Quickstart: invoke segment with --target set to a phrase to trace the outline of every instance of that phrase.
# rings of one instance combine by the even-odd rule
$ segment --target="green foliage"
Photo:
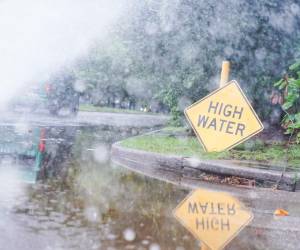
[[[195,157],[201,159],[218,159],[237,160],[258,161],[280,167],[287,162],[289,167],[294,168],[299,168],[300,160],[300,149],[299,145],[292,145],[289,150],[289,154],[287,154],[287,148],[283,145],[265,145],[258,141],[254,140],[250,140],[242,144],[237,148],[228,151],[207,153],[202,150],[197,138],[188,136],[172,136],[164,134],[154,134],[150,135],[146,135],[130,138],[123,141],[121,145],[125,147],[159,153],[189,157]],[[174,127],[170,130],[173,131]]]
[[[179,110],[178,105],[178,99],[182,93],[182,89],[174,87],[173,85],[169,84],[164,88],[157,94],[156,98],[160,100],[170,108],[170,110],[172,117],[170,123],[171,126],[178,126],[182,125],[182,112]]]
[[[286,130],[286,134],[289,134],[295,138],[296,143],[300,143],[300,99],[299,101],[300,93],[300,60],[290,66],[288,72],[285,77],[274,84],[277,88],[281,90],[285,96],[284,101],[282,107],[286,114],[285,115],[282,121],[282,125]]]
[[[123,109],[107,107],[101,107],[95,106],[88,104],[82,104],[79,106],[79,110],[81,111],[88,112],[96,112],[113,113],[121,113],[138,114],[145,114],[145,112],[136,110]],[[147,115],[152,114],[152,113],[147,112]]]
[[[300,21],[300,16],[295,14],[290,6],[296,9],[300,6],[299,1],[293,0],[270,0],[252,1],[244,0],[226,1],[212,0],[208,2],[196,0],[160,1],[148,1],[132,0],[134,11],[120,18],[120,22],[113,31],[108,42],[100,42],[91,50],[90,55],[82,60],[78,67],[78,78],[86,83],[88,94],[96,105],[108,105],[116,99],[126,100],[148,106],[153,100],[158,101],[171,112],[174,124],[180,124],[183,116],[183,107],[179,106],[181,98],[187,99],[191,102],[195,102],[218,87],[218,81],[222,59],[229,59],[232,63],[231,78],[238,80],[253,104],[254,108],[262,119],[269,119],[272,108],[267,94],[276,78],[295,58],[295,48],[299,45],[300,32],[298,28]],[[286,108],[294,101],[294,96],[290,95]]]

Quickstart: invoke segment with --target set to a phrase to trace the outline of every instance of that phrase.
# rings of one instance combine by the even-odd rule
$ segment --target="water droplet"
[[[106,163],[104,162],[108,161],[109,157],[109,151],[106,145],[102,144],[104,145],[99,145],[95,148],[94,152],[94,156],[95,160],[99,163]]]
[[[123,236],[126,241],[134,241],[136,237],[136,234],[134,230],[130,228],[128,228],[123,231]]]
[[[144,240],[140,243],[142,243],[142,245],[148,245],[149,243],[149,241],[148,240]]]
[[[152,243],[149,247],[149,250],[160,250],[161,248],[159,247],[161,246],[156,243]]]
[[[95,207],[89,207],[85,209],[84,214],[87,220],[91,222],[96,222],[98,219],[99,213],[97,208]]]

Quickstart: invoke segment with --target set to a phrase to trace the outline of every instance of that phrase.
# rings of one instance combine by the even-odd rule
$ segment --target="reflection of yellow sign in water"
[[[205,190],[200,190],[200,189],[193,192],[180,203],[174,211],[174,216],[198,239],[213,250],[222,249],[228,243],[252,220],[253,216],[251,212],[245,209],[239,201],[233,197],[225,193],[214,192]]]
[[[223,87],[218,89],[196,103],[185,109],[185,115],[193,128],[198,138],[206,151],[210,152],[215,151],[222,151],[233,147],[244,141],[263,130],[263,126],[261,122],[244,94],[236,81],[232,81]]]

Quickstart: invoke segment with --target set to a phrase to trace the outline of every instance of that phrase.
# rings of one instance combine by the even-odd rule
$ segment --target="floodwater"
[[[136,128],[117,128],[109,126],[95,127],[43,127],[43,139],[46,143],[45,155],[38,175],[39,180],[32,184],[26,184],[17,180],[15,172],[10,170],[11,161],[5,160],[1,162],[0,185],[0,212],[1,216],[0,225],[0,250],[75,250],[106,249],[169,250],[200,249],[200,243],[172,217],[172,211],[183,198],[187,195],[189,191],[168,183],[137,174],[112,163],[110,159],[110,148],[112,143],[121,139],[138,134],[143,131]],[[264,237],[259,240],[253,240],[257,235],[249,235],[247,230],[234,241],[235,245],[227,249],[274,249],[266,248]],[[27,129],[31,133],[39,128],[30,128],[21,126],[23,135]],[[26,144],[31,145],[35,139],[25,137],[32,142]],[[8,141],[14,143],[12,136]]]
[[[47,174],[43,174],[42,179],[33,184],[25,184],[15,180],[14,173],[9,174],[4,170],[6,162],[2,163],[0,209],[1,216],[0,225],[0,250],[7,250],[42,250],[78,249],[83,250],[94,249],[148,249],[152,250],[167,249],[198,249],[198,242],[172,218],[172,211],[176,204],[189,192],[185,190],[180,190],[176,187],[156,180],[141,176],[110,163],[110,147],[113,142],[126,137],[138,134],[139,130],[135,128],[116,129],[108,126],[103,126],[99,128],[61,127],[46,128],[46,151],[50,156],[46,157],[48,170]]]

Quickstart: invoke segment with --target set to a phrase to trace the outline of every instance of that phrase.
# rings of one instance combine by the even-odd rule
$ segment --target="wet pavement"
[[[168,250],[199,249],[199,242],[173,218],[172,211],[181,200],[189,193],[188,189],[159,180],[138,174],[112,163],[110,157],[110,151],[112,143],[145,131],[134,127],[124,127],[104,125],[99,127],[79,126],[55,126],[45,126],[45,137],[41,140],[46,142],[43,161],[39,171],[38,180],[33,184],[26,184],[22,182],[7,159],[1,163],[0,182],[0,210],[1,216],[0,227],[1,231],[0,242],[0,250],[41,250],[64,250],[109,249]],[[263,227],[260,231],[256,228],[247,227],[226,249],[281,249],[271,241],[276,237],[286,245],[286,249],[297,249],[296,238],[292,241],[284,243],[286,236],[279,236],[281,231],[273,232],[273,238]],[[21,133],[26,133],[28,125],[21,128]],[[39,126],[33,125],[28,130],[32,132]],[[20,134],[20,127],[13,127],[16,131]]]
[[[0,120],[0,124],[30,123],[35,124],[41,126],[98,126],[107,125],[111,126],[134,127],[141,127],[154,128],[166,124],[170,117],[164,115],[138,114],[119,113],[93,112],[79,112],[76,117],[66,114],[62,114],[58,116],[50,116],[47,111],[41,110],[31,113],[26,110],[25,111],[13,112],[1,112]]]
[[[110,145],[115,141],[139,133],[136,128],[126,129],[107,127],[96,128],[82,127],[57,127],[46,127],[46,144],[47,162],[43,164],[41,179],[34,184],[24,184],[6,162],[2,163],[0,179],[1,179],[1,194],[0,210],[2,214],[0,244],[0,250],[29,249],[146,249],[194,249],[198,243],[172,218],[171,213],[176,204],[189,191],[179,190],[176,186],[138,175],[110,163]]]

